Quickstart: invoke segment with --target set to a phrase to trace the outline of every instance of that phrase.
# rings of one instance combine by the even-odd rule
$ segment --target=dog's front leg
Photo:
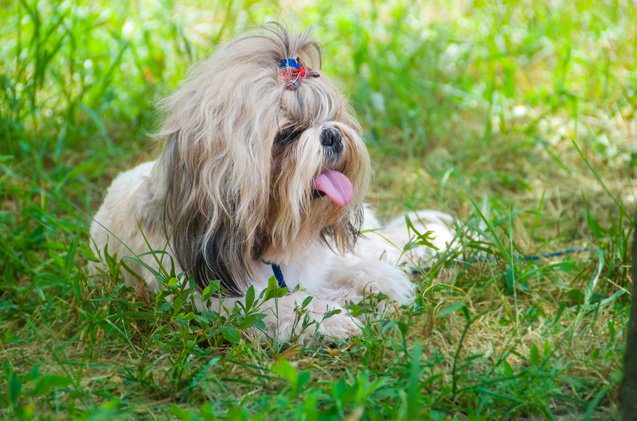
[[[366,294],[382,293],[401,305],[410,303],[414,299],[416,287],[409,279],[406,273],[388,262],[350,255],[350,256],[340,259],[340,264],[330,275],[331,285],[338,286],[330,293],[326,292],[330,298],[340,303],[361,301]]]

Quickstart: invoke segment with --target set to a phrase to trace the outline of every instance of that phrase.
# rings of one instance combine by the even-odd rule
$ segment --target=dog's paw
[[[374,278],[370,280],[364,288],[366,292],[381,293],[387,296],[399,304],[403,305],[411,303],[414,299],[416,294],[416,285],[410,281],[408,275],[396,267],[386,262],[380,261],[372,261],[368,263],[368,270],[374,274]]]
[[[355,336],[359,336],[361,333],[360,320],[346,314],[334,314],[327,318],[325,318],[318,322],[317,332],[324,336],[335,339],[346,339]]]
[[[339,276],[342,280],[338,283],[342,283],[346,279],[357,296],[350,297],[354,300],[370,293],[375,294],[381,293],[393,300],[402,305],[408,304],[414,300],[416,293],[416,286],[409,279],[408,275],[395,266],[387,262],[371,259],[365,259],[341,272]]]

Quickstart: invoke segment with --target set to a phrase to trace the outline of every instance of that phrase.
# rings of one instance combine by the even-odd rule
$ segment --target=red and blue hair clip
[[[293,91],[297,89],[300,86],[303,79],[309,77],[320,77],[319,73],[309,68],[302,64],[299,58],[285,58],[280,60],[279,67],[281,70],[281,74],[286,82],[286,88]]]

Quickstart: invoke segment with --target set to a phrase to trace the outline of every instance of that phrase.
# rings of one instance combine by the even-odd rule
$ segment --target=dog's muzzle
[[[335,155],[339,155],[343,150],[343,145],[342,138],[341,134],[339,130],[335,128],[327,128],[323,129],[320,135],[320,140],[325,152],[328,156]]]

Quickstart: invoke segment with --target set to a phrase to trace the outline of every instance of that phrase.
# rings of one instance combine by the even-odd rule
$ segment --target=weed
[[[532,3],[372,1],[362,0],[347,4],[234,0],[226,2],[63,2],[24,0],[0,4],[0,251],[0,412],[6,419],[57,418],[99,418],[118,419],[168,417],[180,419],[329,418],[365,419],[603,418],[616,417],[617,392],[629,304],[631,223],[637,197],[635,25],[637,10],[630,2],[557,1]],[[231,311],[193,312],[191,291],[170,268],[158,275],[165,290],[146,300],[122,284],[120,272],[130,261],[111,258],[106,272],[89,277],[85,267],[94,256],[88,245],[88,224],[114,174],[156,154],[148,135],[157,128],[156,102],[174,89],[191,64],[209,55],[220,42],[273,17],[298,30],[311,24],[324,47],[324,71],[347,93],[363,126],[376,171],[370,200],[384,217],[406,210],[433,208],[454,213],[462,223],[455,241],[463,250],[448,250],[413,276],[419,293],[413,305],[378,313],[383,297],[369,297],[350,309],[364,320],[362,335],[347,342],[303,345],[263,338],[259,303],[280,293],[273,284],[268,296],[254,295]],[[591,247],[594,251],[535,261],[520,258],[573,247]],[[297,329],[314,329],[298,308]],[[429,242],[428,233],[416,233],[412,248]]]

